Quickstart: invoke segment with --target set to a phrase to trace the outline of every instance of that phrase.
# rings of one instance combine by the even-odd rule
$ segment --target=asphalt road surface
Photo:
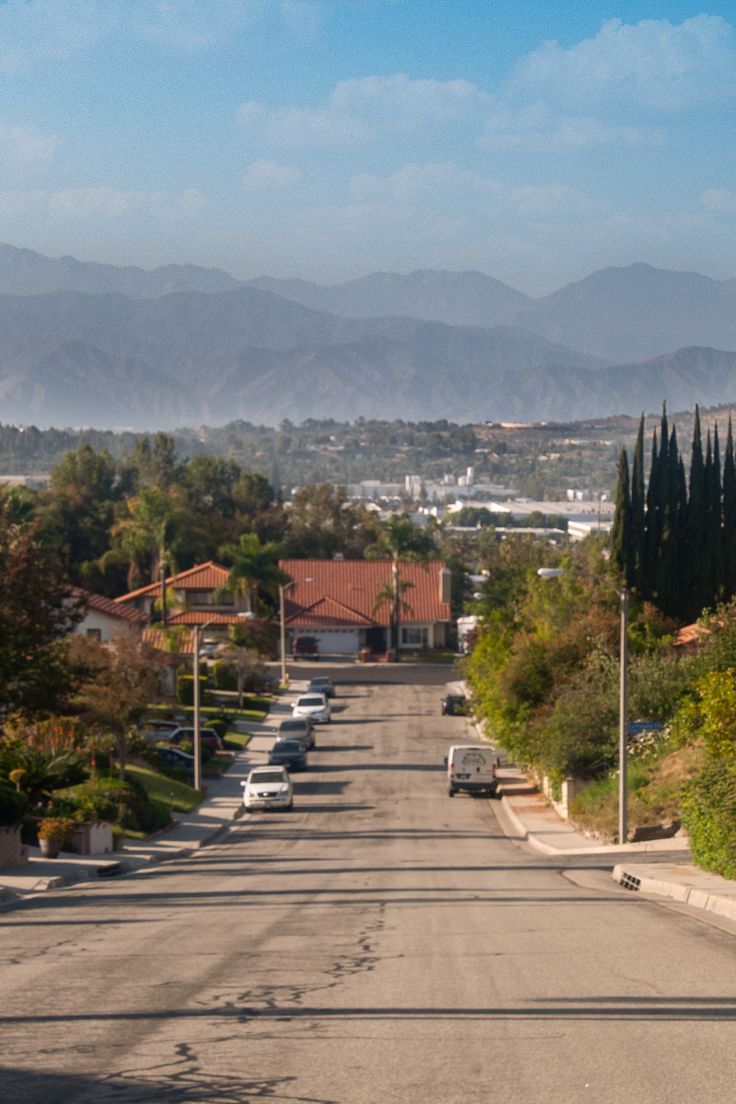
[[[449,742],[464,735],[462,718],[440,718],[437,686],[358,682],[341,685],[333,724],[319,729],[319,747],[306,774],[296,776],[295,811],[248,817],[221,843],[192,858],[138,875],[51,894],[0,917],[0,1100],[5,1104],[41,1102],[277,1102],[285,1104],[474,1104],[491,1100],[523,1104],[730,1102],[736,1091],[736,935],[693,914],[628,894],[610,881],[605,870],[540,858],[502,836],[493,800],[446,796],[441,760]]]

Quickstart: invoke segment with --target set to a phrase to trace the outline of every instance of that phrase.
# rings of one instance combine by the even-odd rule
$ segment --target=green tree
[[[435,549],[434,541],[430,535],[414,524],[407,515],[391,517],[388,521],[381,523],[379,538],[365,549],[365,559],[376,560],[389,559],[392,565],[390,626],[391,644],[395,659],[398,659],[400,644],[400,626],[403,598],[406,588],[401,578],[401,560],[410,560],[426,563]]]
[[[272,542],[263,544],[255,533],[243,533],[236,544],[227,544],[220,549],[220,556],[225,562],[231,564],[228,581],[228,590],[247,595],[251,611],[257,615],[261,599],[265,597],[275,601],[279,586],[288,582],[289,578],[278,566],[282,547]]]
[[[151,487],[142,489],[138,494],[127,499],[125,505],[125,514],[113,526],[111,531],[112,547],[102,558],[103,567],[110,560],[128,564],[128,588],[132,589],[143,582],[149,583],[158,581],[166,571],[174,569],[177,549],[177,541],[185,527],[190,523],[190,515],[180,506],[177,493]]]
[[[135,739],[137,730],[147,711],[158,696],[160,663],[155,651],[138,640],[134,634],[124,632],[115,637],[111,647],[103,647],[96,640],[79,639],[75,653],[76,661],[85,667],[87,675],[78,692],[78,701],[84,711],[85,719],[105,733],[113,735],[120,780],[124,779],[131,744]]]
[[[0,700],[7,709],[29,715],[42,714],[53,709],[69,690],[70,671],[63,640],[81,617],[82,612],[70,596],[61,566],[40,535],[37,521],[26,524],[15,522],[12,501],[0,495],[0,621],[2,625],[2,644],[0,648]]]

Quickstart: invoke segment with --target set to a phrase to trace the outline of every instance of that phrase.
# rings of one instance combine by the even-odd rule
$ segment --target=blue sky
[[[602,267],[639,262],[736,278],[736,3],[560,3],[501,0],[0,0],[0,240],[46,253],[121,264],[194,263],[225,268],[237,276],[296,276],[332,283],[378,270],[407,272],[416,268],[479,269],[532,294],[543,294]]]

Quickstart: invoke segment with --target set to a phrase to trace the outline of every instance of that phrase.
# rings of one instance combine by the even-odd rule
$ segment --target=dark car
[[[468,705],[467,700],[463,695],[457,694],[448,694],[441,700],[441,713],[444,715],[466,715],[468,711]]]
[[[295,637],[292,644],[292,654],[294,659],[298,658],[309,657],[317,660],[319,654],[319,644],[317,638],[306,635]]]
[[[194,771],[194,756],[176,747],[171,747],[159,746],[154,749],[157,757],[162,762],[169,766],[182,769],[193,775]]]
[[[279,727],[277,737],[277,741],[290,740],[299,740],[306,750],[314,748],[316,744],[313,725],[308,718],[294,718],[282,721]]]
[[[172,745],[177,745],[183,742],[194,744],[194,728],[181,726],[173,732],[162,734],[162,738]],[[206,727],[200,727],[200,735],[202,746],[211,748],[215,752],[223,749],[223,742],[221,738],[214,729]]]
[[[285,766],[289,772],[293,772],[307,769],[307,753],[300,741],[296,740],[284,740],[276,742],[269,755],[268,765],[276,765]]]
[[[315,677],[310,680],[307,690],[308,693],[315,692],[324,694],[325,697],[332,698],[335,696],[335,690],[331,678],[325,677]]]

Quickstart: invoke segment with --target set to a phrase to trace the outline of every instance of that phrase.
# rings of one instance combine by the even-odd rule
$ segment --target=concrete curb
[[[624,888],[637,892],[642,892],[671,899],[736,922],[736,882],[703,871],[691,865],[685,865],[669,868],[670,878],[662,878],[662,868],[655,865],[639,864],[617,864],[612,875],[613,879]]]
[[[146,850],[145,841],[130,841],[129,846],[134,849],[140,848],[140,853],[127,855],[125,851],[112,853],[108,856],[89,856],[89,862],[78,866],[71,865],[50,876],[39,876],[34,882],[29,868],[28,885],[21,887],[0,884],[0,911],[22,904],[47,891],[100,880],[148,869],[156,865],[183,859],[224,837],[245,813],[241,798],[229,808],[224,808],[211,818],[212,825],[191,825],[191,838],[184,839],[181,846],[163,847],[160,841],[172,840],[178,830],[185,836],[187,827],[186,815],[197,817],[207,800],[190,814],[186,814],[174,827],[149,840],[151,848]],[[299,693],[292,685],[282,692],[281,700],[275,702],[268,716],[272,722],[263,724],[264,733],[275,732],[279,720],[290,714],[288,700]],[[241,754],[247,760],[247,747]]]

